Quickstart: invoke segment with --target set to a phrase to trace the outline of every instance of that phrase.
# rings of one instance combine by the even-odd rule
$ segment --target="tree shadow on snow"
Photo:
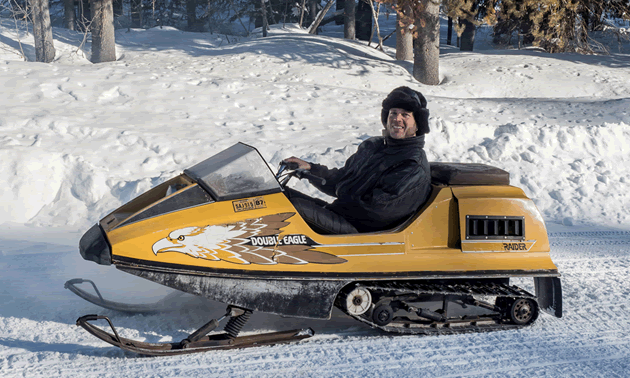
[[[18,41],[17,39],[13,39],[1,34],[0,35],[0,44],[4,44],[14,49],[16,54],[22,56],[22,51],[27,62],[28,61],[35,61],[35,48],[31,45],[22,41]]]
[[[445,57],[455,54],[474,54],[490,56],[490,55],[501,56],[517,56],[525,58],[532,57],[558,60],[593,66],[602,66],[612,68],[630,68],[630,54],[618,53],[611,53],[608,55],[588,55],[576,53],[549,53],[537,48],[509,49],[493,49],[475,50],[471,52],[460,51],[456,46],[440,45],[440,57]]]
[[[265,38],[260,38],[219,46],[210,39],[213,35],[206,33],[200,34],[198,38],[191,38],[190,34],[181,37],[187,41],[183,44],[180,39],[175,38],[177,31],[171,31],[167,33],[155,32],[151,30],[145,31],[132,30],[132,33],[154,33],[155,37],[134,36],[127,39],[123,30],[117,31],[117,42],[124,50],[137,52],[178,50],[195,57],[215,57],[232,56],[249,53],[271,56],[283,63],[301,62],[316,66],[332,67],[337,69],[358,71],[359,76],[368,73],[370,69],[380,69],[400,77],[402,69],[392,69],[397,66],[402,68],[407,74],[411,75],[412,62],[397,61],[388,55],[382,52],[357,41],[344,40],[323,36],[313,36],[306,34],[293,35],[287,34],[271,35]]]

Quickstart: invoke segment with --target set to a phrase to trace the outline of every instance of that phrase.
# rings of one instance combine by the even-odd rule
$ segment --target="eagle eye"
[[[180,241],[183,241],[185,239],[184,235],[180,235],[177,239]]]

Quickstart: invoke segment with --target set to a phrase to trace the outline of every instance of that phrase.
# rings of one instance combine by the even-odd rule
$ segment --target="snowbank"
[[[57,59],[51,64],[20,62],[18,51],[32,51],[32,35],[16,34],[12,24],[0,19],[0,80],[3,90],[3,110],[0,114],[0,220],[42,226],[70,226],[83,230],[117,206],[201,160],[239,141],[254,145],[273,166],[290,154],[332,166],[339,166],[355,151],[358,144],[371,135],[380,135],[380,101],[394,87],[407,84],[423,92],[429,100],[432,132],[427,136],[427,151],[431,161],[483,162],[509,170],[513,184],[521,187],[533,198],[548,221],[583,222],[623,226],[630,226],[630,198],[628,194],[630,133],[630,58],[622,53],[609,56],[553,55],[530,50],[482,50],[472,53],[461,53],[451,46],[443,46],[441,61],[442,84],[434,87],[420,85],[411,78],[411,62],[395,62],[390,46],[384,53],[358,42],[307,34],[295,28],[278,29],[265,39],[255,37],[231,43],[218,35],[182,32],[172,28],[116,32],[119,61],[95,65],[88,62],[89,44],[81,45],[81,34],[54,28]],[[315,190],[304,183],[295,183],[298,188],[318,196]]]

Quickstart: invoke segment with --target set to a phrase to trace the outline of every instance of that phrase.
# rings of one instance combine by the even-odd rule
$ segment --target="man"
[[[429,133],[427,102],[423,95],[407,87],[400,87],[393,90],[382,103],[381,119],[385,128],[384,137],[373,137],[366,140],[359,146],[357,152],[348,159],[343,167],[331,169],[319,164],[310,163],[295,157],[288,158],[284,161],[297,163],[299,168],[309,170],[314,175],[325,179],[325,185],[316,180],[309,180],[311,184],[326,194],[338,198],[331,204],[313,199],[293,190],[287,192],[293,204],[305,220],[318,232],[340,234],[384,230],[398,225],[413,213],[428,199],[430,192],[430,169],[424,149],[424,134]]]

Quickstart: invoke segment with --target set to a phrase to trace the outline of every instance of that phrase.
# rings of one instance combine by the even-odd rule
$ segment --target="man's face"
[[[412,112],[399,108],[391,108],[389,112],[387,123],[387,129],[391,137],[395,139],[403,139],[416,136],[417,126]]]

